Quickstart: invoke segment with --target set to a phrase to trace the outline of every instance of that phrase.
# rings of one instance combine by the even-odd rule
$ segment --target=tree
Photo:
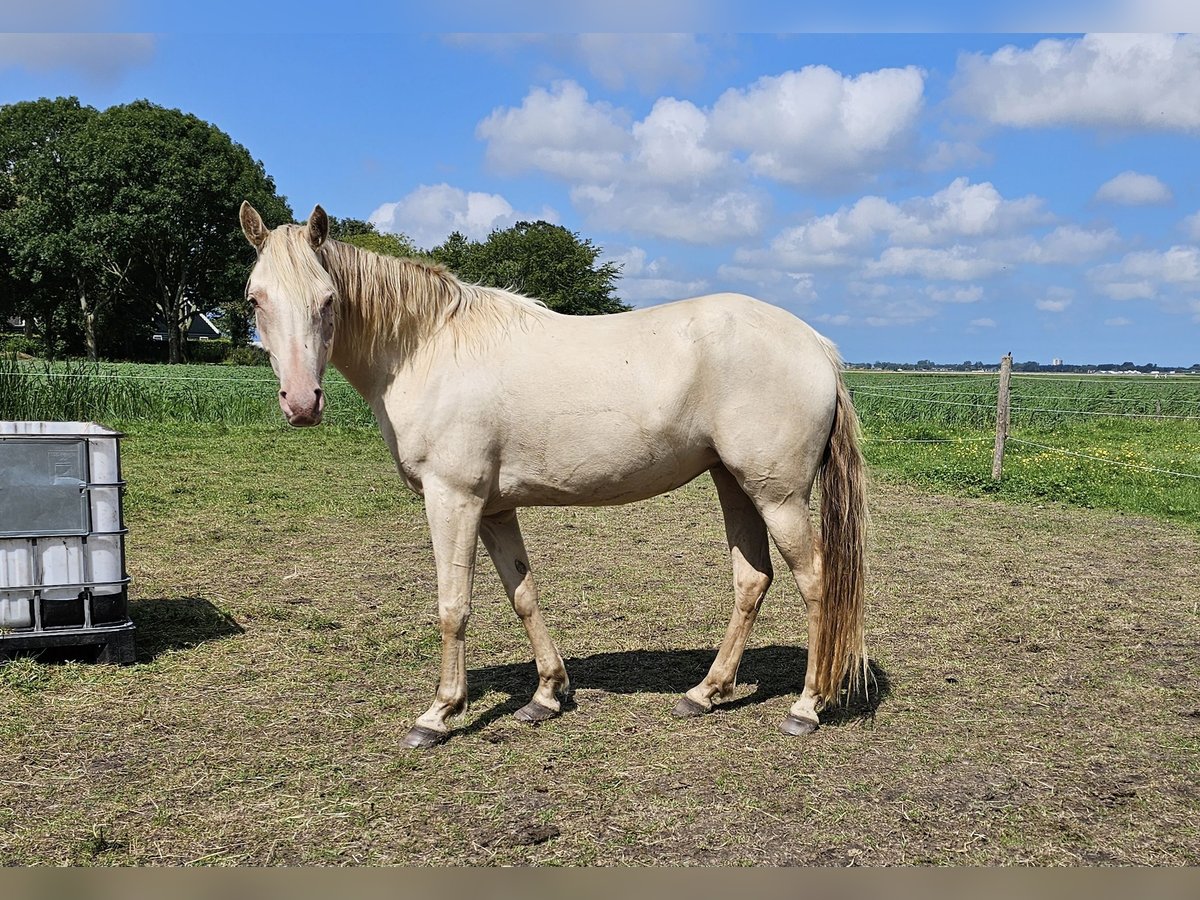
[[[444,243],[430,251],[433,258],[455,273],[465,278],[469,267],[468,258],[473,245],[464,234],[456,230],[449,235]]]
[[[329,216],[329,236],[335,239],[344,241],[353,235],[376,234],[377,230],[373,223],[359,219],[349,218],[340,218],[333,216]]]
[[[183,361],[184,337],[195,313],[217,309],[229,317],[249,321],[242,294],[248,267],[236,211],[243,198],[253,203],[271,227],[293,219],[290,209],[259,162],[221,130],[196,117],[142,100],[109,109],[87,123],[82,136],[90,150],[82,168],[83,202],[93,213],[88,224],[94,233],[111,235],[121,259],[129,260],[122,276],[126,291],[149,299],[166,325],[170,362]]]
[[[404,258],[428,257],[428,254],[416,247],[407,235],[400,233],[380,233],[372,222],[351,218],[340,218],[329,216],[329,236],[335,239],[378,254]]]
[[[541,300],[551,308],[567,314],[590,315],[624,311],[630,308],[614,295],[620,270],[616,264],[596,262],[602,250],[562,226],[538,221],[520,222],[507,229],[493,231],[485,242],[470,242],[457,231],[431,253],[434,259],[446,265],[464,280],[513,290]]]
[[[111,286],[119,270],[112,265],[106,235],[92,233],[87,226],[88,212],[79,193],[81,163],[86,146],[81,137],[98,113],[90,107],[82,106],[75,97],[17,103],[0,108],[0,258],[7,277],[0,316],[18,315],[40,323],[44,348],[53,354],[61,331],[69,333],[79,323],[89,358],[97,359],[96,314],[112,295]]]
[[[360,248],[379,254],[405,258],[413,258],[425,256],[424,252],[416,248],[405,235],[388,233],[382,234],[374,232],[361,232],[339,238],[344,242],[352,244]]]

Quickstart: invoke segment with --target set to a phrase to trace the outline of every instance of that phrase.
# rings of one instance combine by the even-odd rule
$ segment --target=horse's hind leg
[[[508,511],[494,516],[485,517],[481,524],[481,538],[493,561],[514,609],[525,628],[534,653],[539,677],[539,684],[532,701],[516,712],[515,717],[530,724],[556,716],[561,710],[560,697],[569,693],[569,681],[563,661],[550,636],[542,616],[526,550],[515,511]]]
[[[807,499],[799,503],[793,495],[788,501],[778,504],[764,504],[763,513],[768,529],[780,553],[791,569],[807,610],[808,638],[807,665],[803,692],[779,727],[786,733],[796,735],[808,734],[816,730],[823,702],[815,690],[817,665],[817,641],[821,612],[822,559],[810,515]]]
[[[772,581],[772,570],[766,526],[759,512],[731,474],[721,465],[711,470],[722,506],[733,568],[735,595],[733,612],[717,656],[704,679],[679,699],[672,713],[681,718],[705,713],[712,710],[714,703],[732,698],[737,674],[749,634],[762,601]]]

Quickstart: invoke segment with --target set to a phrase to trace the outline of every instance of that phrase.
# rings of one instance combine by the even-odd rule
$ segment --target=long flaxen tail
[[[821,515],[822,599],[815,647],[808,648],[817,655],[816,692],[828,704],[836,701],[843,683],[849,675],[851,692],[866,688],[868,664],[864,633],[864,587],[866,531],[868,520],[866,497],[866,471],[860,447],[860,425],[848,391],[839,373],[835,418],[821,469]],[[840,370],[841,363],[833,346],[824,341],[832,363]]]

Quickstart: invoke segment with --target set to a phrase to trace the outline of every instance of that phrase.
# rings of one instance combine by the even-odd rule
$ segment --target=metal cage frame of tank
[[[70,647],[91,650],[98,661],[126,664],[134,662],[134,625],[128,615],[128,576],[125,566],[123,495],[126,483],[121,476],[119,442],[123,434],[92,422],[0,422],[0,469],[8,455],[12,473],[17,472],[17,451],[12,448],[27,445],[37,448],[30,456],[35,459],[43,446],[51,472],[47,479],[53,486],[38,483],[6,499],[0,489],[0,550],[16,554],[22,545],[29,547],[24,569],[29,575],[27,584],[11,584],[13,567],[0,575],[0,600],[14,605],[27,601],[29,625],[0,627],[0,663],[18,652]],[[78,539],[77,576],[48,581],[44,570],[45,550],[38,542],[63,541],[65,569],[69,541]],[[99,551],[93,553],[88,541],[105,544],[104,553],[116,556],[116,577],[97,578],[96,561]],[[58,467],[70,474],[73,461],[78,460],[78,477],[58,477]],[[105,441],[112,444],[110,465],[100,457]],[[96,481],[94,469],[109,468],[111,477]],[[78,489],[78,519],[67,522],[76,507],[72,494]],[[98,513],[97,495],[105,495],[107,505]],[[37,506],[44,496],[45,504],[31,512],[30,505]],[[51,599],[46,594],[75,594]],[[108,520],[108,527],[99,527],[98,519]],[[110,569],[114,561],[106,557],[105,564]]]

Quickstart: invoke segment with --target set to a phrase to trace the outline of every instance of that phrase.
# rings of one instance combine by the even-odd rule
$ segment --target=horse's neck
[[[412,302],[405,296],[390,297],[380,289],[379,281],[395,281],[390,290],[417,290],[423,275],[417,263],[380,258],[352,245],[339,244],[334,252],[327,255],[325,261],[341,295],[339,334],[335,339],[331,361],[360,391],[387,378],[419,352],[436,330],[434,311],[423,304]],[[392,266],[411,267],[411,271],[391,271]]]

